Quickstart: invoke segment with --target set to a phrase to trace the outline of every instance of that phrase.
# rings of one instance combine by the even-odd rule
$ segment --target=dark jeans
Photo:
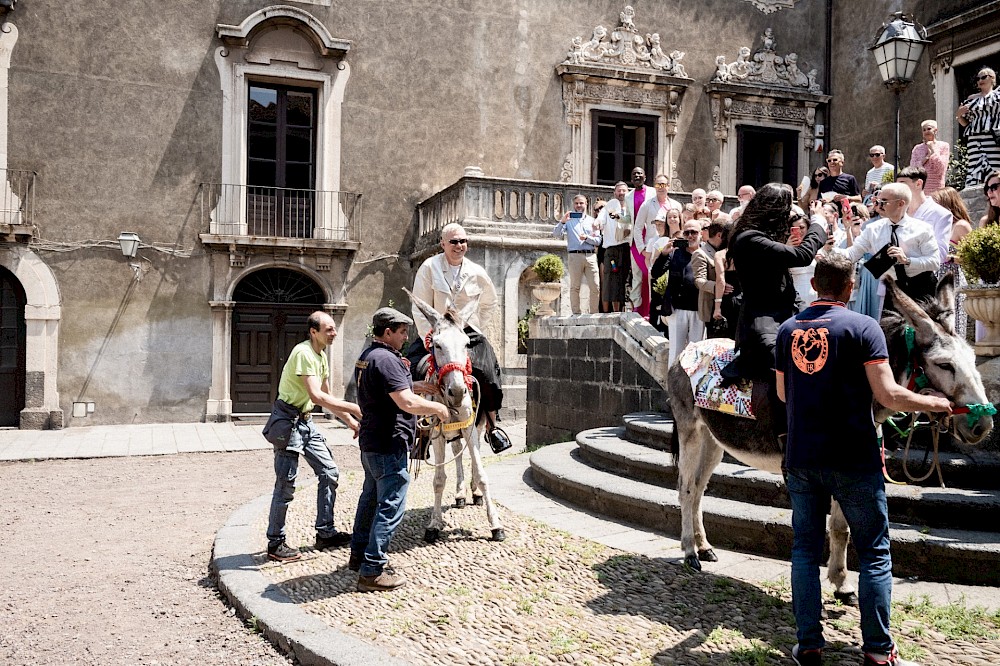
[[[329,537],[336,532],[333,513],[339,477],[339,471],[325,440],[310,420],[299,420],[293,429],[286,450],[276,449],[274,453],[275,484],[271,503],[267,533],[269,547],[275,547],[286,539],[285,526],[287,511],[294,495],[300,452],[317,475],[317,514],[315,528],[318,536]]]
[[[407,469],[407,455],[405,451],[386,454],[361,451],[361,460],[365,474],[364,481],[356,512],[351,547],[352,555],[363,555],[360,576],[375,576],[381,573],[388,560],[387,553],[390,542],[404,515],[406,495],[410,479]]]
[[[824,644],[821,622],[822,601],[819,573],[826,536],[826,518],[831,505],[831,497],[839,503],[847,520],[860,564],[859,599],[864,652],[889,653],[894,645],[889,632],[892,583],[887,507],[884,481],[881,473],[865,474],[851,474],[825,470],[787,469],[785,475],[793,512],[792,521],[794,534],[791,562],[791,581],[798,642],[802,649],[822,648]]]

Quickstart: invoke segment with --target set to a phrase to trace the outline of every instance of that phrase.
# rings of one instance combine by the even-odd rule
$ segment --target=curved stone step
[[[945,483],[949,486],[970,489],[989,489],[1000,490],[1000,454],[980,448],[966,446],[966,453],[940,452],[939,456]],[[674,425],[670,414],[658,412],[637,412],[624,415],[625,439],[657,450],[670,451]],[[886,452],[888,473],[896,480],[905,480],[902,462],[904,452],[900,450]],[[924,465],[925,449],[918,447],[911,450],[908,458],[910,471],[918,477],[923,475],[927,469]],[[933,475],[922,484],[937,487],[937,476]],[[725,460],[731,463],[737,462],[727,454]]]
[[[890,517],[894,521],[923,526],[976,530],[982,526],[1000,525],[1000,490],[972,490],[887,484],[887,495]],[[590,464],[612,473],[659,486],[676,489],[677,473],[672,454],[625,440],[625,428],[606,428],[583,431],[576,436],[580,457]],[[715,470],[707,489],[708,495],[754,504],[789,509],[789,500],[781,477],[742,465],[723,462]]]
[[[575,441],[545,447],[532,454],[530,461],[533,478],[543,488],[559,497],[596,512],[676,535],[680,535],[680,508],[676,491],[615,474],[589,466],[579,458]],[[920,528],[897,523],[890,523],[895,576],[916,576],[927,580],[993,586],[1000,584],[1000,542],[996,533],[934,528]],[[788,559],[791,547],[791,510],[751,504],[707,495],[702,501],[704,522],[710,541],[721,547]],[[851,548],[852,568],[856,567]]]

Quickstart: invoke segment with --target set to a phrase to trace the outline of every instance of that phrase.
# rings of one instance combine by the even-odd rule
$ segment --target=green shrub
[[[968,167],[967,148],[963,143],[957,142],[951,148],[950,158],[947,169],[946,185],[953,187],[960,191],[965,187],[966,176]]]
[[[533,267],[535,273],[541,282],[551,283],[560,281],[565,271],[565,266],[561,259],[557,256],[553,254],[545,254],[538,258]]]
[[[970,282],[978,281],[984,284],[993,285],[1000,283],[1000,225],[992,225],[974,230],[965,236],[960,243],[957,251],[959,263]]]

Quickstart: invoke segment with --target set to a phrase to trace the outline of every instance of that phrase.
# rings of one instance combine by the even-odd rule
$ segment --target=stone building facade
[[[333,391],[342,391],[374,310],[391,300],[400,305],[418,262],[433,252],[440,228],[453,219],[469,225],[472,257],[485,263],[502,294],[501,316],[490,330],[505,368],[524,367],[516,346],[516,324],[528,304],[529,263],[542,251],[561,249],[548,231],[574,194],[602,195],[633,163],[670,175],[675,191],[717,186],[730,196],[748,178],[798,180],[823,159],[817,148],[840,147],[848,153],[848,171],[863,171],[867,147],[891,138],[891,103],[866,49],[883,19],[900,5],[931,28],[932,55],[905,96],[902,143],[909,149],[925,116],[949,125],[967,68],[1000,54],[1000,43],[976,32],[998,24],[996,2],[876,0],[848,11],[829,0],[737,0],[531,3],[524,0],[442,2],[205,0],[68,3],[19,0],[0,19],[0,425],[41,428],[100,423],[214,420],[267,410],[286,350],[305,335],[303,318],[314,308],[331,312],[341,332],[330,351]],[[124,257],[116,239],[127,231],[142,239],[136,257]]]

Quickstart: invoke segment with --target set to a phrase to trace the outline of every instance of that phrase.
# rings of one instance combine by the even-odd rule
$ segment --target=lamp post
[[[134,258],[135,257],[140,244],[140,238],[135,232],[121,232],[118,239],[123,256],[130,258]]]
[[[879,71],[885,85],[895,93],[895,138],[894,171],[898,174],[899,162],[900,93],[911,83],[926,44],[930,43],[926,38],[926,29],[911,16],[897,11],[881,28],[869,50],[873,51]]]

